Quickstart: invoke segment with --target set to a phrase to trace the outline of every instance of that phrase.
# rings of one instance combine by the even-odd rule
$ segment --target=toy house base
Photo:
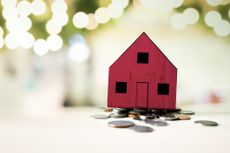
[[[145,33],[142,33],[126,51],[110,66],[109,71],[108,98],[108,107],[123,108],[133,108],[156,109],[176,109],[176,91],[177,73],[177,69]]]

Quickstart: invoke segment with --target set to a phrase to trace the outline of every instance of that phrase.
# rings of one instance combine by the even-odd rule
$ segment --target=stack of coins
[[[134,111],[130,111],[128,115],[129,118],[135,119],[139,119],[140,117],[140,113]]]
[[[113,118],[123,118],[128,117],[128,114],[130,109],[126,108],[114,108],[112,112],[113,113],[109,115]]]
[[[175,110],[154,109],[153,110],[149,109],[137,108],[133,109],[127,108],[118,108],[100,107],[102,108],[100,109],[109,114],[97,114],[90,116],[96,119],[101,119],[116,118],[114,121],[112,121],[108,122],[108,126],[115,128],[130,128],[134,130],[136,132],[152,132],[154,131],[152,127],[140,125],[135,125],[134,122],[130,121],[131,120],[136,120],[135,122],[141,121],[145,123],[146,125],[157,126],[169,126],[168,122],[182,120],[190,120],[191,116],[189,115],[194,115],[195,113],[196,112],[185,110],[183,110],[179,108],[173,109]],[[218,123],[213,121],[203,120],[198,120],[193,123],[204,125],[202,126],[218,126]],[[117,120],[117,118],[128,118],[130,120]]]

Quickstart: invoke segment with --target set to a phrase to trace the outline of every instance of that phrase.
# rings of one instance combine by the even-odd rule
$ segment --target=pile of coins
[[[176,110],[170,110],[150,109],[140,109],[120,108],[115,108],[101,107],[102,112],[103,111],[108,113],[106,114],[97,114],[90,116],[96,119],[104,119],[113,118],[117,119],[122,118],[127,118],[130,120],[116,120],[108,122],[108,126],[115,128],[130,128],[137,132],[154,132],[153,128],[152,128],[148,126],[136,125],[132,120],[142,121],[147,124],[149,125],[160,126],[166,126],[169,124],[165,121],[191,120],[190,119],[192,118],[190,116],[195,114],[195,112],[191,111],[182,110],[179,108],[174,109]],[[218,126],[218,123],[217,123],[213,121],[201,120],[200,120],[193,122],[199,124],[206,126]]]

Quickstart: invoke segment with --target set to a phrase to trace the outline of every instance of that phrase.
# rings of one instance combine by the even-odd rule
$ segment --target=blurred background
[[[208,111],[225,113],[230,111],[230,4],[230,0],[198,0],[194,1],[188,0],[1,0],[0,7],[0,112],[17,112],[36,115],[54,113],[65,107],[94,106],[106,106],[107,102],[108,68],[133,42],[142,32],[146,32],[149,36],[178,69],[177,102],[178,107],[198,107],[202,110],[208,106]]]

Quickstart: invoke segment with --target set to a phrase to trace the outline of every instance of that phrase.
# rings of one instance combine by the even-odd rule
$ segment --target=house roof
[[[148,39],[152,44],[156,46],[159,51],[171,64],[176,70],[177,68],[176,67],[167,57],[161,50],[160,48],[159,50],[159,48],[149,37],[144,31],[129,47],[125,50],[125,52],[123,52],[123,54],[119,56],[120,57],[116,59],[115,61],[110,67],[116,63],[120,58],[122,56],[125,54],[126,50],[127,52],[131,46],[137,42],[140,38],[144,36],[148,38]]]

